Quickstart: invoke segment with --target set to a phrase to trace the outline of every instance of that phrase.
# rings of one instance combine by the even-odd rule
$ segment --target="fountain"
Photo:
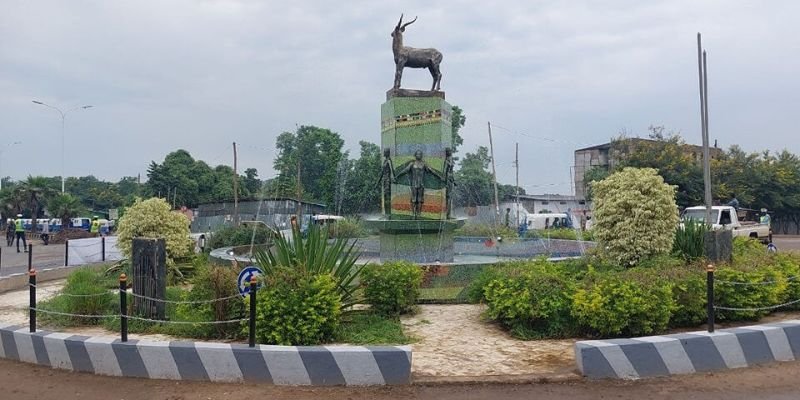
[[[386,101],[381,107],[381,143],[384,153],[384,159],[380,183],[382,191],[382,217],[367,220],[367,225],[380,233],[380,261],[405,260],[420,263],[450,263],[454,261],[453,230],[464,224],[464,219],[452,218],[451,213],[454,182],[452,151],[451,105],[445,101],[445,93],[440,90],[441,73],[438,66],[443,57],[436,49],[419,49],[402,46],[402,34],[406,27],[417,20],[402,24],[402,17],[392,33],[396,69],[394,87],[386,93]],[[429,68],[433,78],[433,84],[430,91],[402,89],[400,85],[404,67]]]

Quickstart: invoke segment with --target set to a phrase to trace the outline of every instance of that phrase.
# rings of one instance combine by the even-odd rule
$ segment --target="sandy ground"
[[[573,347],[575,340],[550,340],[522,341],[513,338],[497,326],[483,321],[481,316],[486,306],[478,305],[421,305],[417,314],[402,319],[405,332],[415,337],[419,341],[413,344],[413,360],[412,371],[415,376],[424,377],[498,375],[525,375],[574,374],[575,365]]]
[[[26,288],[22,290],[13,291],[0,294],[0,321],[10,323],[24,325],[28,325],[29,290]],[[57,280],[37,285],[37,300],[46,300],[53,297],[63,286],[66,280]]]

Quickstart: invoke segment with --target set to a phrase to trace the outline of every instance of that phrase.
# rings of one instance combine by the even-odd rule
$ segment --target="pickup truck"
[[[757,239],[764,243],[770,243],[772,234],[770,225],[752,221],[740,221],[736,211],[732,206],[712,206],[711,213],[712,229],[724,229],[731,230],[734,237],[741,236]],[[693,219],[699,221],[705,221],[705,206],[686,207],[681,216],[681,220],[685,221],[689,219]]]

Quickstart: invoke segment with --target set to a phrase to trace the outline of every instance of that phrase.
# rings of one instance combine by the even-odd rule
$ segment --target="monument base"
[[[452,219],[448,220],[366,220],[367,228],[377,229],[380,233],[380,258],[382,262],[403,260],[421,264],[448,263],[454,261],[453,238],[453,230],[463,225],[465,221],[464,219]]]

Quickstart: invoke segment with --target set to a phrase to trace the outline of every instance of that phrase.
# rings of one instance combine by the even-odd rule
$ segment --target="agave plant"
[[[676,228],[673,246],[673,254],[682,257],[687,260],[693,260],[702,257],[705,253],[705,234],[708,230],[708,226],[702,221],[695,220],[690,218]]]
[[[287,268],[298,269],[308,274],[314,275],[329,274],[336,280],[338,292],[341,298],[343,308],[346,309],[358,302],[356,291],[358,287],[358,278],[364,266],[356,264],[361,252],[355,247],[356,241],[350,242],[344,238],[328,240],[328,229],[312,225],[308,231],[306,237],[296,228],[292,229],[291,239],[279,233],[274,234],[274,246],[265,250],[257,250],[253,256],[257,264],[261,266],[265,274],[270,275],[280,268]]]

